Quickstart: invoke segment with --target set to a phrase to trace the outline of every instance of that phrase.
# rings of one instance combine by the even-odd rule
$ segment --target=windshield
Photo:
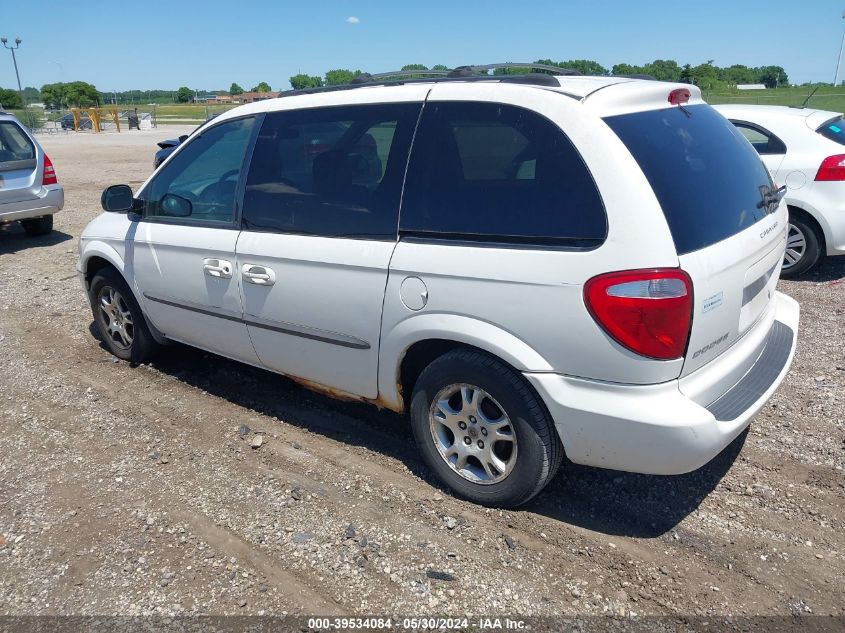
[[[753,147],[733,125],[708,105],[702,104],[683,108],[678,107],[607,117],[605,121],[621,139],[638,163],[652,187],[663,210],[679,255],[705,248],[738,233],[763,218],[769,210],[763,195],[772,189],[771,177]]]
[[[845,146],[845,125],[843,121],[843,117],[839,116],[826,122],[816,130],[820,134],[826,138]]]

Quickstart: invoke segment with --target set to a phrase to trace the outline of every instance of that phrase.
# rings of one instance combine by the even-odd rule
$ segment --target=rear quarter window
[[[845,121],[843,121],[843,117],[838,117],[826,122],[816,130],[820,134],[826,138],[845,146]]]
[[[590,172],[573,144],[556,124],[531,110],[505,104],[470,102],[435,102],[426,104],[416,135],[408,169],[400,218],[400,231],[416,236],[504,243],[546,244],[589,248],[600,245],[606,237],[607,227],[604,206]]]
[[[679,255],[699,250],[735,235],[765,217],[769,210],[762,204],[764,192],[773,187],[770,175],[754,149],[738,129],[708,105],[702,104],[684,108],[676,107],[608,117],[604,121],[620,138],[636,160],[649,182],[663,210]]]

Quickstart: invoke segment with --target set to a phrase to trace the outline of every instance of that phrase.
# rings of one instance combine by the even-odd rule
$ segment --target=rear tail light
[[[54,167],[48,156],[45,153],[44,158],[44,167],[43,172],[42,185],[48,185],[57,184],[57,178]]]
[[[827,157],[822,161],[815,178],[816,181],[841,181],[845,180],[845,154],[840,154]]]
[[[603,330],[622,346],[640,355],[661,360],[675,359],[683,356],[688,340],[692,316],[692,282],[686,273],[678,269],[649,269],[609,273],[592,278],[585,285],[584,292],[585,302],[590,313]]]

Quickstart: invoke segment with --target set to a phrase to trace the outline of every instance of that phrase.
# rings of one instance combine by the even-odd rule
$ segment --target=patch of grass
[[[703,91],[704,99],[712,104],[724,104],[733,103],[773,105],[800,106],[811,92],[811,88],[805,87],[786,87],[777,89],[755,90]],[[838,87],[826,86],[819,88],[808,102],[807,107],[840,112],[845,112],[845,86]]]

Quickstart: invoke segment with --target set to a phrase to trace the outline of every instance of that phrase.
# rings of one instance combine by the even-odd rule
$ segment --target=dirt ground
[[[98,212],[101,189],[115,183],[140,184],[151,171],[155,142],[188,130],[162,128],[158,131],[40,138],[66,190],[66,206],[50,236],[29,239],[17,225],[0,229],[0,614],[321,614],[726,615],[845,615],[845,258],[829,259],[809,278],[779,286],[802,304],[798,352],[790,375],[747,432],[708,466],[683,477],[652,477],[565,465],[551,485],[528,506],[517,511],[494,511],[456,500],[437,486],[418,458],[405,419],[362,405],[342,404],[308,391],[284,378],[182,346],[168,347],[153,364],[134,367],[110,357],[93,335],[91,314],[75,273],[78,235]],[[259,450],[249,447],[257,433],[265,438]]]

